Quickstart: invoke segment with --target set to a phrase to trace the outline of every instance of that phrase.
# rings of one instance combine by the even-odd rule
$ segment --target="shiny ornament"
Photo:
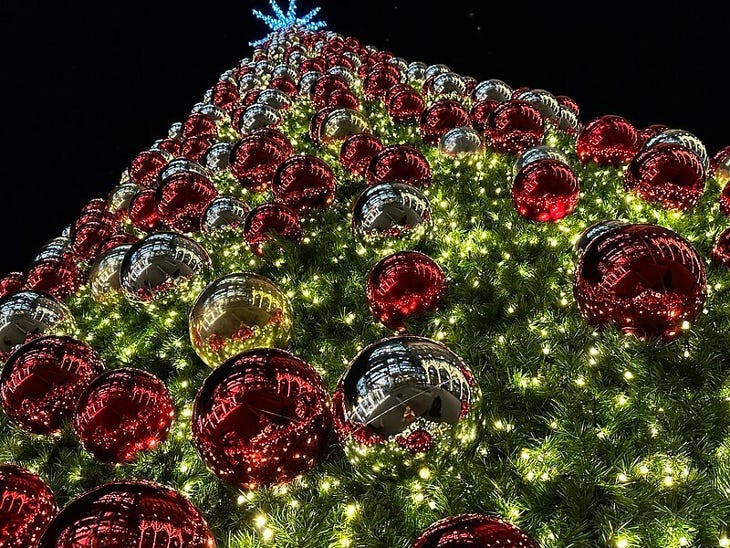
[[[448,131],[454,128],[468,125],[469,121],[469,114],[460,104],[455,101],[443,99],[426,108],[420,118],[420,134],[424,141],[432,145],[437,144],[442,136]]]
[[[311,96],[313,87],[317,80],[319,80],[323,75],[323,73],[318,71],[309,71],[304,73],[301,77],[298,82],[298,87],[300,94],[305,95]]]
[[[726,229],[718,236],[713,246],[711,254],[712,262],[725,268],[726,269],[730,269],[730,229]]]
[[[668,129],[648,139],[644,145],[644,150],[652,148],[657,145],[662,144],[669,144],[678,146],[694,153],[700,160],[705,172],[709,171],[710,163],[708,154],[705,146],[700,139],[693,134],[684,130],[672,129]]]
[[[126,218],[128,215],[130,203],[135,195],[141,190],[141,186],[131,183],[127,183],[125,184],[121,184],[114,188],[107,198],[107,206],[109,211],[117,216],[121,219]]]
[[[159,176],[159,181],[160,185],[164,185],[177,176],[187,174],[193,174],[206,179],[211,179],[213,175],[211,171],[207,169],[200,163],[184,158],[177,158],[169,163],[162,171]]]
[[[383,149],[383,145],[379,139],[370,133],[359,133],[348,138],[341,144],[339,159],[344,170],[353,175],[363,177],[372,159],[379,151]]]
[[[413,542],[412,548],[539,548],[538,544],[518,528],[498,517],[474,514],[466,514],[457,516],[445,518],[433,524]]]
[[[391,65],[383,64],[368,73],[363,81],[363,93],[368,100],[384,99],[387,93],[391,88],[400,83],[401,76],[397,68]]]
[[[110,237],[121,230],[121,228],[116,217],[109,213],[93,215],[93,218],[73,228],[71,235],[70,247],[73,252],[78,258],[87,263],[93,262],[99,253],[99,246]]]
[[[552,222],[557,221],[572,213],[578,202],[580,189],[578,178],[570,167],[561,161],[547,158],[529,162],[517,172],[512,187],[512,196],[516,209],[520,215],[528,219],[539,222]]]
[[[123,260],[120,277],[122,288],[129,298],[143,302],[151,301],[158,295],[168,291],[177,281],[198,276],[210,269],[211,263],[209,256],[201,246],[189,238],[175,233],[165,232],[150,235],[132,246]]]
[[[435,76],[432,80],[428,81],[424,84],[424,88],[430,93],[437,95],[456,95],[461,96],[466,94],[466,84],[463,78],[459,75],[453,72],[447,72]]]
[[[722,149],[713,157],[710,163],[711,164],[710,173],[719,183],[724,184],[730,181],[730,146]]]
[[[157,183],[158,175],[168,162],[170,158],[168,154],[162,151],[145,151],[139,154],[132,162],[129,168],[129,176],[132,182],[139,185],[147,187],[154,187]]]
[[[105,252],[98,257],[89,274],[89,284],[92,295],[97,302],[110,302],[117,296],[121,294],[121,265],[126,254],[132,246],[131,244],[127,244],[117,246]]]
[[[197,112],[192,112],[183,124],[182,133],[182,138],[185,139],[190,137],[207,136],[218,136],[218,128],[216,120],[211,116]]]
[[[279,165],[292,153],[292,147],[287,138],[280,139],[270,133],[257,132],[252,135],[242,139],[235,144],[232,150],[230,160],[230,168],[232,174],[244,188],[255,191],[262,191],[269,186]]]
[[[576,144],[576,151],[581,161],[585,163],[590,161],[603,166],[614,166],[624,164],[630,161],[638,151],[641,145],[640,136],[635,127],[624,118],[617,116],[603,116],[593,120],[580,132]]]
[[[213,89],[211,95],[211,102],[215,105],[229,112],[236,106],[240,99],[238,87],[235,83],[221,81],[216,84]]]
[[[396,122],[404,122],[419,121],[421,116],[425,109],[425,101],[421,95],[414,89],[409,86],[397,86],[392,88],[386,99],[386,108],[391,118]]]
[[[181,149],[181,156],[191,161],[198,162],[198,163],[203,162],[206,155],[212,146],[217,142],[217,138],[212,136],[205,135],[203,136],[196,136],[187,138],[182,142]]]
[[[45,259],[34,264],[27,274],[23,289],[48,294],[57,299],[62,300],[76,293],[84,282],[84,274],[71,256],[63,258]]]
[[[519,172],[530,164],[542,160],[553,160],[567,164],[568,164],[567,156],[561,151],[555,148],[543,145],[541,145],[529,149],[523,152],[514,163],[512,172],[513,178],[516,177]]]
[[[21,291],[26,277],[24,273],[20,272],[11,272],[0,279],[0,299],[10,294],[16,293]]]
[[[249,91],[253,89],[261,88],[262,86],[260,79],[253,74],[247,74],[239,79],[238,85],[240,94],[242,95]]]
[[[25,344],[12,354],[4,366],[0,380],[0,400],[7,416],[28,432],[47,435],[59,432],[65,420],[70,419],[82,392],[103,369],[103,364],[97,353],[85,343],[68,337],[49,336],[37,339]]]
[[[321,141],[322,125],[327,116],[339,107],[323,107],[315,112],[313,116],[311,117],[309,127],[309,135],[312,141],[317,145],[322,145]]]
[[[719,202],[719,208],[722,213],[727,216],[730,216],[730,181],[725,184],[720,195]]]
[[[70,251],[70,239],[65,236],[59,236],[48,241],[44,245],[34,259],[34,262],[39,262],[48,259],[57,259],[64,258]]]
[[[327,72],[329,74],[335,75],[343,80],[349,85],[351,85],[355,82],[356,78],[355,74],[352,72],[351,68],[341,65],[336,65],[329,68]],[[348,58],[343,58],[342,61]]]
[[[157,205],[157,191],[153,189],[145,189],[134,196],[131,201],[129,207],[129,217],[133,226],[139,230],[145,232],[152,232],[164,226],[158,214]]]
[[[596,225],[586,230],[577,245],[582,252],[574,277],[574,293],[580,313],[589,324],[599,326],[614,325],[624,332],[642,338],[659,336],[668,341],[677,338],[681,332],[683,323],[695,320],[702,311],[706,295],[706,275],[701,256],[685,239],[668,229],[656,225],[628,224],[613,221]]]
[[[292,104],[292,100],[288,94],[278,89],[267,89],[261,91],[256,100],[257,103],[269,106],[279,111],[291,108]]]
[[[253,273],[237,273],[225,276],[210,284],[197,298],[191,310],[189,320],[189,331],[192,345],[199,357],[209,366],[216,367],[229,358],[241,352],[255,348],[274,347],[286,347],[293,327],[293,308],[287,296],[269,279]]]
[[[582,126],[576,114],[567,108],[560,106],[556,117],[552,123],[556,124],[558,129],[567,134],[572,136],[578,134],[580,131]]]
[[[30,291],[24,291],[17,293],[12,293],[0,299],[0,360],[5,360],[14,349],[28,341],[47,334],[70,332],[74,327],[73,317],[65,305],[47,295]]]
[[[216,144],[210,148],[206,154],[204,162],[205,163],[205,167],[213,173],[219,173],[227,169],[229,166],[231,150],[233,145],[228,142],[222,142]]]
[[[166,439],[174,416],[173,402],[163,382],[153,375],[137,369],[121,368],[100,374],[81,394],[74,415],[74,430],[84,448],[99,461],[111,463],[129,463],[135,461],[139,453],[153,449]]]
[[[243,227],[244,220],[250,209],[247,203],[230,196],[222,196],[212,201],[203,213],[201,221],[201,231],[205,234],[211,234],[224,227],[239,228]]]
[[[356,110],[360,109],[360,103],[357,97],[349,90],[334,90],[328,97],[325,103],[325,107],[329,107],[342,108]]]
[[[447,156],[456,157],[468,156],[482,151],[482,141],[480,136],[475,130],[470,127],[457,127],[445,133],[441,138],[439,145],[439,151]]]
[[[264,249],[267,243],[274,238],[280,238],[300,243],[303,233],[298,213],[285,205],[276,203],[266,203],[253,209],[247,216],[244,223],[244,236],[252,251],[259,256],[263,255]]]
[[[491,99],[487,99],[482,101],[475,103],[472,108],[469,115],[471,126],[480,133],[484,133],[487,126],[488,119],[491,113],[499,103],[496,101]]]
[[[427,80],[436,76],[442,74],[450,72],[450,68],[446,65],[442,64],[435,64],[427,67],[425,71],[425,79]]]
[[[200,227],[202,214],[208,206],[217,196],[217,191],[215,186],[210,180],[195,173],[180,173],[170,178],[158,188],[157,201],[157,209],[160,220],[167,226],[179,232],[190,232],[197,231]]]
[[[358,111],[346,108],[339,108],[332,111],[324,118],[320,127],[319,141],[324,144],[333,143],[339,144],[346,139],[354,135],[370,131],[369,124],[362,114]]]
[[[388,328],[401,332],[406,331],[405,321],[415,316],[421,316],[424,312],[437,310],[442,304],[447,292],[446,278],[439,265],[426,255],[413,251],[404,251],[387,256],[376,264],[369,273],[365,289],[370,309],[374,317]]]
[[[238,130],[242,135],[246,135],[257,129],[274,126],[278,125],[281,121],[281,117],[277,110],[268,105],[258,104],[254,104],[246,109],[241,115],[238,121]]]
[[[369,346],[354,358],[337,385],[333,400],[333,410],[335,430],[348,458],[365,474],[376,476],[382,474],[401,476],[404,468],[413,470],[426,462],[429,466],[438,465],[475,440],[479,391],[472,374],[459,357],[445,346],[428,339],[406,335],[384,339]]]
[[[36,546],[42,533],[55,515],[57,510],[53,494],[50,489],[41,478],[27,470],[10,464],[0,464],[0,546],[7,548],[31,548]]]
[[[52,521],[40,540],[38,548],[108,547],[113,548],[216,548],[214,537],[199,511],[182,495],[166,487],[149,482],[135,481],[124,481],[105,484],[86,492],[69,503]]]
[[[645,148],[631,160],[624,177],[624,185],[627,190],[633,191],[646,201],[659,204],[666,209],[687,210],[696,205],[703,194],[705,186],[704,170],[701,160],[695,153],[680,145],[663,143]]]
[[[178,139],[181,137],[182,129],[182,124],[181,122],[177,122],[172,124],[168,131],[168,137],[172,139]]]
[[[386,182],[400,182],[416,186],[426,186],[431,183],[432,174],[429,162],[419,150],[407,145],[392,145],[385,148],[373,157],[367,171],[367,180],[370,185]]]
[[[385,241],[390,242],[395,239],[412,245],[422,240],[432,223],[430,204],[425,195],[417,188],[407,184],[386,182],[369,187],[356,200],[352,215],[352,230],[358,238],[371,245]]]
[[[409,82],[416,84],[422,84],[426,79],[426,75],[427,65],[422,62],[417,61],[409,64],[406,70],[406,77]]]
[[[563,95],[554,96],[559,105],[563,108],[568,110],[573,113],[576,117],[580,115],[580,109],[578,103],[572,98],[568,96]]]
[[[317,79],[313,84],[310,91],[311,101],[317,111],[325,106],[326,106],[329,96],[336,90],[349,90],[349,86],[345,80],[337,76],[329,74],[326,74]]]
[[[663,124],[653,124],[639,131],[639,135],[641,143],[644,144],[652,138],[671,128]]]
[[[500,102],[508,101],[512,95],[512,90],[507,84],[500,80],[496,79],[491,79],[479,83],[472,92],[472,98],[477,102],[489,100]]]
[[[517,155],[530,148],[537,146],[542,142],[544,135],[544,118],[535,107],[523,101],[509,100],[498,105],[493,109],[488,118],[485,129],[485,133],[489,146],[500,152]]]
[[[300,156],[293,156],[281,164],[277,170],[272,183],[272,192],[277,201],[298,211],[307,211],[313,208],[322,207],[327,207],[333,203],[336,189],[336,179],[332,168],[324,161],[314,156],[304,155]]]
[[[207,378],[196,397],[192,420],[193,441],[203,460],[215,475],[227,482],[248,489],[289,482],[312,469],[319,462],[326,448],[331,420],[329,397],[318,374],[310,365],[290,353],[276,349],[257,349],[237,355],[219,367]]]
[[[546,119],[554,119],[558,117],[560,106],[557,100],[553,94],[545,90],[539,89],[531,89],[518,94],[513,98],[527,102],[534,106],[543,116]]]

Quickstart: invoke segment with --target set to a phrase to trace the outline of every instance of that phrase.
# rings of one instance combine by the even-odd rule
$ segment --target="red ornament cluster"
[[[8,464],[1,464],[0,469],[0,546],[7,548],[27,548],[36,546],[41,535],[53,518],[56,512],[56,507],[53,494],[48,486],[39,477],[24,469]]]

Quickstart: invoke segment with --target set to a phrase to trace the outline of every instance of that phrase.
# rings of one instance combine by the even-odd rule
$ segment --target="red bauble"
[[[0,280],[0,299],[7,295],[21,291],[25,280],[25,275],[21,272],[11,272],[1,279]]]
[[[138,453],[154,448],[166,439],[174,416],[173,402],[163,382],[153,375],[136,369],[124,368],[102,373],[92,382],[80,397],[74,416],[74,429],[84,448],[100,461],[112,463],[126,463],[135,461]]]
[[[189,137],[183,140],[180,153],[182,157],[200,163],[204,163],[204,158],[208,151],[217,141],[216,137],[207,135]]]
[[[336,179],[332,168],[324,161],[314,156],[304,155],[302,156],[293,156],[280,165],[275,174],[272,184],[272,191],[277,201],[294,209],[301,212],[318,207],[327,207],[334,202],[336,187]]]
[[[539,548],[537,543],[515,526],[497,517],[474,514],[466,514],[440,520],[432,525],[413,543],[412,548]]]
[[[359,109],[360,105],[359,101],[355,95],[349,90],[336,90],[329,94],[325,103],[325,107],[345,108],[352,109]]]
[[[484,134],[489,117],[493,110],[500,104],[497,100],[487,99],[486,100],[480,101],[474,104],[470,113],[470,122],[473,128],[479,132]]]
[[[558,104],[571,112],[577,116],[581,115],[580,114],[580,109],[578,103],[572,98],[568,96],[563,95],[559,95],[554,98],[557,100]]]
[[[71,248],[76,256],[88,263],[93,262],[98,255],[99,245],[119,231],[120,228],[115,219],[115,226],[104,221],[91,221],[84,223],[72,230],[71,241]]]
[[[129,217],[131,222],[134,227],[144,232],[152,232],[162,227],[162,223],[159,217],[157,209],[157,191],[153,189],[146,189],[136,194],[130,203],[129,210]]]
[[[237,87],[234,83],[226,81],[219,81],[214,87],[212,91],[211,100],[214,105],[219,107],[228,112],[230,112],[236,108],[240,101],[240,95]]]
[[[390,255],[378,262],[369,273],[366,285],[366,294],[370,309],[375,318],[387,327],[399,331],[405,331],[404,321],[424,312],[436,310],[442,303],[447,291],[446,278],[439,265],[426,255],[411,250]]]
[[[316,112],[311,118],[309,128],[309,133],[310,137],[315,144],[320,145],[322,144],[321,137],[322,126],[326,118],[338,108],[336,107],[324,107]]]
[[[80,215],[71,226],[71,235],[82,226],[88,223],[98,223],[108,225],[115,228],[119,226],[118,218],[113,214],[107,210],[96,209],[92,210],[82,210]]]
[[[526,150],[540,144],[544,136],[544,119],[541,113],[533,106],[525,101],[515,100],[510,100],[497,105],[488,116],[485,129],[485,134],[491,147],[500,152],[516,155],[520,154]]]
[[[162,185],[158,188],[157,199],[157,209],[160,220],[166,225],[179,232],[191,232],[199,230],[201,217],[206,208],[218,195],[216,188],[210,180],[196,173],[190,172],[182,172],[171,177]]]
[[[596,224],[586,231],[578,244],[582,252],[574,278],[574,293],[580,313],[590,324],[600,326],[615,325],[624,332],[643,338],[659,336],[669,341],[680,335],[683,322],[694,320],[702,311],[706,294],[706,273],[701,257],[689,243],[671,230],[656,225],[626,224],[614,222]]]
[[[363,92],[367,100],[384,99],[389,90],[400,83],[400,74],[394,66],[383,64],[369,72],[363,81]]]
[[[609,115],[597,118],[586,125],[579,135],[576,144],[576,152],[582,162],[593,162],[603,166],[613,166],[625,164],[635,156],[641,145],[641,138],[637,130],[632,124],[622,117]]]
[[[31,548],[36,546],[42,533],[53,518],[57,511],[53,494],[48,486],[36,475],[24,469],[8,464],[1,464],[0,469],[0,546],[7,548]]]
[[[639,131],[639,137],[641,144],[646,143],[650,139],[670,129],[668,126],[661,124],[653,124]]]
[[[0,398],[6,414],[24,429],[30,432],[40,434],[51,434],[60,431],[64,420],[71,417],[80,396],[83,391],[94,378],[103,371],[103,362],[93,349],[84,343],[71,338],[50,336],[36,339],[19,348],[7,361],[0,377]]]
[[[216,548],[215,540],[200,512],[182,495],[168,488],[150,482],[126,481],[106,484],[85,493],[71,502],[54,518],[41,538],[38,548],[75,548],[79,547],[138,548]]]
[[[432,175],[429,162],[421,152],[409,145],[392,145],[383,149],[373,157],[367,171],[368,184],[373,185],[385,182],[399,182],[421,187],[430,184]]]
[[[310,94],[312,102],[316,110],[320,110],[326,106],[330,96],[335,90],[349,90],[348,84],[340,77],[328,74],[319,78],[312,86]]]
[[[379,151],[383,149],[383,145],[379,139],[370,133],[361,133],[352,136],[345,140],[341,146],[339,159],[342,166],[348,173],[362,177],[364,176],[372,159]]]
[[[148,187],[152,187],[157,185],[159,174],[168,162],[169,158],[163,151],[145,151],[141,153],[133,160],[131,165],[128,170],[131,181],[137,184]]]
[[[391,118],[396,122],[401,122],[418,121],[425,109],[425,102],[422,96],[414,89],[405,84],[404,85],[394,86],[387,95],[386,102],[387,111]]]
[[[196,397],[192,421],[193,441],[203,460],[215,475],[232,484],[250,489],[265,485],[286,483],[307,472],[317,464],[326,448],[331,416],[329,397],[317,372],[308,364],[290,353],[276,349],[256,349],[235,356],[219,367],[207,378]]]
[[[209,115],[198,112],[193,112],[185,121],[182,130],[182,137],[185,139],[190,137],[209,136],[213,136],[214,137],[218,135],[218,127],[215,119]]]
[[[440,139],[445,133],[454,128],[469,125],[469,113],[458,103],[451,100],[440,100],[423,111],[420,120],[420,133],[423,140],[432,145],[436,145]]]
[[[84,275],[72,256],[67,255],[63,258],[50,258],[38,262],[29,270],[23,289],[49,294],[58,300],[62,300],[78,291],[84,280]]]
[[[259,130],[235,143],[230,155],[230,168],[233,175],[243,187],[255,191],[263,191],[269,186],[278,167],[292,152],[292,146],[286,138],[282,140],[267,133],[267,131],[279,133],[274,130]]]
[[[730,269],[730,228],[722,232],[717,238],[714,244],[711,254],[711,258],[713,262],[727,269]]]
[[[722,149],[717,153],[713,157],[710,162],[710,174],[713,176],[722,184],[730,181],[730,146],[729,146]]]
[[[577,205],[580,190],[578,179],[570,167],[562,162],[550,159],[543,159],[529,164],[517,173],[512,188],[512,198],[518,213],[522,216],[531,220],[541,222],[548,222],[560,220],[571,213]]]
[[[278,237],[295,242],[301,241],[303,232],[300,224],[299,215],[292,209],[284,205],[276,203],[267,203],[253,209],[246,217],[244,224],[244,238],[256,255],[262,255],[266,243],[274,237]]]
[[[179,156],[181,149],[181,143],[178,139],[166,138],[160,140],[155,143],[153,148],[159,150],[169,153],[173,157]]]
[[[704,168],[700,159],[696,154],[681,146],[672,144],[658,144],[642,151],[633,158],[625,173],[624,182],[625,189],[636,192],[645,201],[659,204],[666,209],[687,210],[697,204],[703,194],[705,186]]]
[[[104,212],[108,211],[107,204],[106,200],[102,198],[96,198],[91,200],[84,205],[81,210],[82,215],[86,213],[97,212]]]
[[[125,233],[119,233],[112,236],[100,244],[98,251],[99,256],[112,249],[125,244],[133,244],[139,241],[139,238],[131,234]]]
[[[287,78],[282,77],[272,78],[269,87],[273,89],[277,89],[283,92],[292,97],[297,95],[298,91],[296,85],[292,81]]]

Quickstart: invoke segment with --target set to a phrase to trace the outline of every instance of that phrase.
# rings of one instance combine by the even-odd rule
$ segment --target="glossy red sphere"
[[[345,140],[341,146],[339,159],[342,166],[348,173],[362,177],[364,176],[372,159],[383,147],[381,141],[375,136],[369,133],[361,133],[352,136]]]
[[[167,138],[166,139],[162,139],[156,142],[153,148],[159,150],[169,153],[173,157],[179,156],[181,149],[181,143],[178,139]]]
[[[622,117],[609,115],[597,118],[586,125],[579,135],[576,144],[576,152],[582,162],[593,162],[603,166],[614,166],[627,163],[635,156],[641,145],[641,139],[639,133],[633,125]]]
[[[528,219],[540,222],[551,222],[560,220],[571,213],[575,208],[578,202],[580,189],[578,179],[570,167],[559,161],[548,159],[543,159],[529,164],[517,173],[512,188],[512,198],[518,213]]]
[[[282,204],[276,203],[267,203],[253,209],[246,217],[244,224],[244,238],[256,255],[262,255],[266,243],[272,239],[277,237],[296,242],[301,241],[303,233],[298,214],[290,208]]]
[[[199,230],[202,215],[206,208],[218,195],[216,188],[210,180],[196,173],[184,172],[170,177],[165,183],[158,188],[157,199],[157,209],[160,220],[166,225],[179,232],[191,232]]]
[[[71,240],[71,248],[76,256],[87,263],[93,262],[98,255],[100,245],[106,240],[118,232],[120,228],[119,225],[113,225],[100,221],[90,221],[81,225],[72,231]]]
[[[263,191],[270,185],[278,166],[292,153],[292,147],[288,140],[284,141],[265,133],[254,133],[242,139],[234,145],[230,155],[230,168],[233,175],[244,188],[255,191]]]
[[[66,255],[62,258],[49,258],[36,263],[28,272],[23,289],[49,294],[58,300],[62,300],[78,291],[84,281],[84,275],[72,256]]]
[[[312,103],[317,111],[327,106],[330,95],[337,90],[349,90],[348,84],[340,77],[328,74],[319,78],[313,85],[310,92]]]
[[[40,434],[50,434],[58,432],[66,419],[71,418],[81,393],[95,377],[103,371],[103,363],[95,351],[85,343],[71,338],[50,336],[36,339],[19,348],[7,361],[0,377],[0,397],[6,415],[28,432]]]
[[[598,326],[614,325],[623,331],[641,338],[656,337],[672,340],[680,335],[684,321],[692,321],[701,313],[706,295],[706,275],[702,259],[694,248],[680,236],[668,229],[654,225],[625,225],[613,222],[596,225],[587,230],[579,243],[583,250],[574,278],[574,293],[580,313],[588,323]]]
[[[369,72],[363,80],[363,93],[368,100],[384,99],[388,91],[395,86],[400,83],[400,75],[397,69],[391,65],[383,65]]]
[[[180,155],[185,158],[203,164],[205,156],[210,148],[217,142],[217,138],[209,135],[202,135],[200,136],[193,136],[186,138],[182,141]]]
[[[88,491],[68,504],[52,521],[40,540],[39,548],[216,548],[215,540],[202,515],[187,499],[177,492],[157,484],[139,481],[125,481],[106,484]]]
[[[336,187],[336,179],[332,168],[324,161],[314,156],[305,155],[303,156],[293,156],[280,165],[275,174],[272,184],[272,192],[277,201],[294,209],[301,212],[318,207],[327,207],[334,202]]]
[[[162,222],[159,217],[157,209],[157,191],[153,189],[145,189],[135,195],[130,203],[129,210],[129,217],[131,222],[134,227],[144,232],[152,232],[162,227]]]
[[[168,391],[163,382],[153,375],[136,369],[122,368],[101,374],[88,386],[79,399],[74,416],[74,429],[84,448],[98,460],[111,463],[126,463],[135,461],[138,453],[153,449],[166,439],[174,417],[174,406]]]
[[[287,78],[281,77],[276,77],[278,78],[273,78],[269,84],[269,88],[277,89],[283,92],[292,97],[296,95],[298,92],[296,85],[292,81]]]
[[[139,241],[139,238],[131,234],[125,233],[117,233],[106,240],[100,244],[98,252],[99,256],[112,249],[122,245],[129,244],[133,244]]]
[[[169,156],[161,151],[144,151],[137,156],[132,162],[128,170],[131,181],[137,184],[148,187],[156,186],[158,181],[158,176],[169,160]]]
[[[730,182],[730,146],[729,146],[722,149],[714,155],[710,162],[710,174],[713,176],[722,184]]]
[[[0,279],[0,298],[4,297],[7,295],[21,291],[26,277],[24,273],[20,272],[12,272]]]
[[[211,98],[212,103],[222,109],[230,113],[237,107],[240,101],[240,95],[237,87],[233,82],[221,81],[214,86]]]
[[[53,494],[50,489],[41,478],[25,469],[9,464],[1,464],[0,469],[0,546],[7,548],[32,548],[36,546],[42,533],[53,518],[57,511]]]
[[[518,100],[510,100],[497,105],[488,116],[485,129],[485,133],[489,146],[497,151],[514,155],[518,155],[530,148],[537,146],[542,142],[544,135],[544,119],[541,113],[533,106],[526,102]]]
[[[696,154],[685,148],[674,144],[658,144],[643,150],[632,159],[625,173],[624,184],[626,189],[634,192],[646,201],[659,204],[666,209],[687,210],[697,204],[703,194],[705,186],[704,168],[700,159]]]
[[[329,94],[325,102],[324,107],[345,108],[352,109],[360,109],[360,103],[356,96],[348,89],[346,90],[336,90]]]
[[[219,367],[207,378],[196,397],[192,421],[193,441],[203,460],[216,476],[234,485],[250,489],[268,485],[286,483],[311,470],[319,461],[326,447],[331,421],[330,401],[325,387],[316,371],[308,364],[294,355],[279,349],[256,349],[235,356]]]
[[[469,113],[457,102],[450,100],[440,100],[423,111],[420,120],[420,133],[423,140],[432,145],[437,144],[441,137],[450,130],[456,127],[468,126],[469,122]]]
[[[325,107],[315,112],[310,121],[309,130],[309,135],[313,142],[318,145],[322,145],[321,137],[322,127],[325,120],[329,115],[337,109],[337,107]]]
[[[725,268],[730,270],[730,228],[723,231],[717,238],[713,246],[711,254],[712,262]]]
[[[639,137],[641,144],[646,143],[650,139],[670,129],[668,126],[661,124],[653,124],[639,131]]]
[[[370,309],[375,318],[389,328],[399,331],[406,331],[404,321],[428,311],[433,311],[439,308],[447,292],[446,278],[439,265],[426,255],[412,251],[405,251],[389,255],[377,263],[370,272],[366,284],[366,294]]]
[[[191,113],[183,124],[182,131],[182,137],[185,139],[190,137],[207,136],[218,136],[218,127],[215,119],[209,115],[198,112]]]
[[[475,103],[470,113],[470,122],[472,127],[480,133],[484,133],[487,127],[489,117],[493,110],[499,105],[498,101],[491,99],[487,99]]]
[[[414,542],[411,548],[539,548],[538,544],[515,526],[497,517],[474,514],[467,514],[443,519],[433,524],[420,536]]]
[[[367,171],[368,184],[373,185],[385,182],[399,182],[421,187],[426,186],[431,183],[432,173],[429,162],[419,150],[407,145],[392,145],[383,149],[373,157]]]
[[[419,92],[408,85],[405,84],[392,87],[386,98],[386,106],[389,116],[396,122],[400,122],[419,121],[425,109],[425,101]]]

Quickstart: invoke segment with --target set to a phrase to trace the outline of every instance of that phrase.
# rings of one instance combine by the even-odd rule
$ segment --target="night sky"
[[[266,8],[266,1],[207,1],[195,7],[166,0],[90,4],[5,0],[0,3],[0,48],[4,77],[0,92],[2,103],[2,193],[0,275],[12,270],[26,270],[42,243],[56,235],[77,216],[81,206],[93,197],[107,195],[132,157],[165,134],[172,123],[182,119],[222,72],[250,53],[248,41],[261,37],[266,29],[249,13],[252,7]],[[514,87],[531,86],[574,97],[581,104],[583,121],[602,114],[621,114],[640,126],[661,123],[691,131],[703,139],[710,153],[730,143],[730,99],[722,78],[728,74],[727,7],[723,14],[697,3],[664,2],[655,8],[594,1],[577,11],[547,1],[535,6],[522,2],[447,1],[440,10],[424,9],[428,2],[323,2],[322,15],[333,29],[412,60],[447,64],[458,73],[482,79],[499,77]],[[302,10],[314,7],[313,2],[302,2]]]

